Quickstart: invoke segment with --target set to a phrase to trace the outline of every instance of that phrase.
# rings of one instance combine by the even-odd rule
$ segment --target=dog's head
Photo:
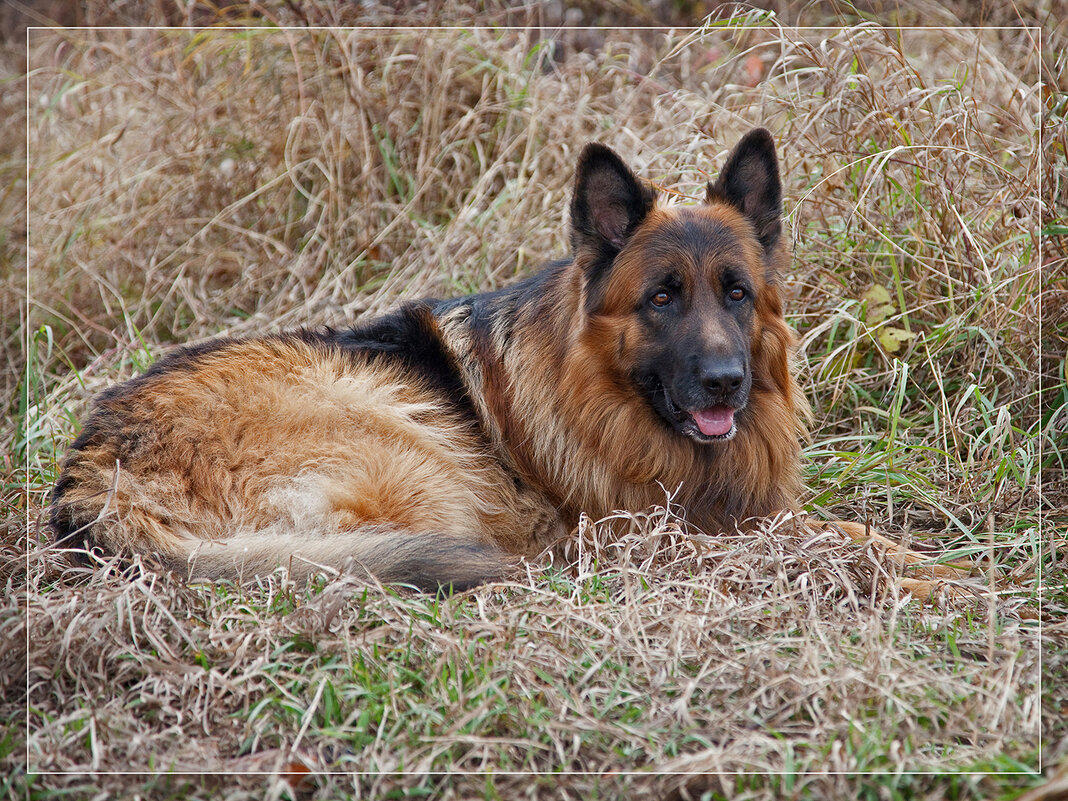
[[[765,129],[754,129],[737,144],[717,180],[708,185],[704,203],[696,206],[655,207],[655,191],[640,181],[613,151],[603,145],[588,144],[579,160],[571,209],[575,265],[582,270],[584,335],[594,341],[618,380],[632,382],[667,426],[702,444],[730,440],[745,422],[754,391],[791,391],[786,352],[792,337],[784,322],[776,279],[785,255],[781,232],[781,187],[773,140]]]

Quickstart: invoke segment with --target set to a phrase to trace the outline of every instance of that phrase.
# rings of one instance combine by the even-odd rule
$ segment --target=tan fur
[[[116,440],[72,454],[63,469],[75,480],[63,503],[98,507],[102,525],[95,528],[96,542],[111,551],[153,551],[178,564],[186,559],[216,566],[209,574],[240,574],[238,567],[225,568],[217,553],[260,570],[297,557],[291,568],[300,576],[323,564],[339,566],[337,534],[384,526],[398,532],[429,532],[461,541],[500,545],[512,553],[536,549],[557,533],[555,513],[516,488],[467,423],[443,413],[440,399],[394,369],[364,366],[359,369],[301,343],[247,341],[206,357],[195,372],[168,372],[151,382],[127,405],[126,414],[145,421],[149,441],[142,450],[121,458]]]

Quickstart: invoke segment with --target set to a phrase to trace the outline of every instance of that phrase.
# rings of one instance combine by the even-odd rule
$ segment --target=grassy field
[[[0,105],[28,128],[28,152],[5,144],[0,202],[15,222],[0,231],[10,403],[4,434],[5,514],[2,564],[0,796],[188,798],[477,798],[1012,799],[1068,756],[1068,512],[1064,459],[1068,435],[1068,281],[1065,271],[1063,32],[1028,29],[894,29],[875,24],[793,29],[758,11],[693,29],[536,31],[524,28],[277,30],[266,17],[229,30],[39,30],[28,37],[28,105],[21,76],[6,81]],[[144,566],[73,568],[43,528],[48,491],[92,395],[138,372],[177,343],[320,324],[342,325],[411,297],[497,288],[565,252],[568,194],[577,152],[587,140],[606,142],[667,193],[697,200],[736,139],[755,124],[770,127],[780,146],[794,263],[786,279],[789,319],[802,336],[797,365],[814,411],[803,506],[811,518],[865,520],[933,555],[972,559],[974,574],[926,605],[894,589],[899,567],[884,553],[777,518],[746,534],[692,531],[671,504],[582,524],[567,547],[529,564],[513,580],[442,600],[342,579],[297,586],[279,572],[253,587],[185,586]]]

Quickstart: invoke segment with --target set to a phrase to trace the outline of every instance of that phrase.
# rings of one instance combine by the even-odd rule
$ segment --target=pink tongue
[[[707,436],[719,436],[727,434],[731,429],[734,423],[734,411],[731,407],[724,405],[718,405],[710,408],[694,412],[693,417],[700,431]]]

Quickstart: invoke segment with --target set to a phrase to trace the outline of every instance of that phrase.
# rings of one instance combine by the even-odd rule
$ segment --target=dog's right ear
[[[653,206],[656,195],[655,190],[640,181],[613,150],[599,143],[589,143],[582,152],[578,163],[571,206],[571,243],[573,252],[577,255],[584,251],[594,257],[594,264],[609,262],[623,247],[627,239]]]

